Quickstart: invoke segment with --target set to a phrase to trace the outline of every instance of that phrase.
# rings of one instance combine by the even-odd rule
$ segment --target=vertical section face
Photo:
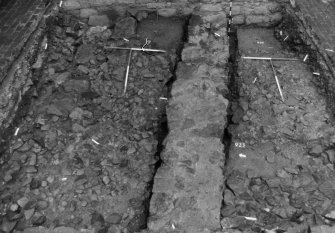
[[[188,34],[188,40],[182,52],[182,61],[178,63],[178,68],[176,72],[176,80],[173,85],[171,92],[172,97],[167,110],[167,116],[169,128],[169,133],[166,139],[166,144],[161,156],[162,165],[158,170],[154,180],[153,194],[150,205],[150,216],[148,224],[149,229],[158,232],[172,231],[193,232],[203,232],[220,230],[220,214],[223,186],[224,147],[221,141],[226,123],[226,111],[229,104],[220,91],[226,89],[227,76],[224,66],[227,62],[228,52],[225,22],[223,22],[223,26],[215,28],[213,33],[209,33],[206,27],[206,22],[209,18],[208,14],[191,16]]]
[[[137,32],[139,36],[143,39],[148,38],[154,47],[169,51],[178,49],[182,46],[184,33],[184,20],[176,17],[172,18],[157,17],[157,15],[153,14],[148,18],[140,22],[138,28]]]

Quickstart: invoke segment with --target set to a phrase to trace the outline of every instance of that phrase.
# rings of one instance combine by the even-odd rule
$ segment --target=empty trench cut
[[[230,37],[229,81],[230,93],[227,97],[231,103],[228,114],[228,124],[223,141],[226,145],[225,184],[221,213],[221,224],[223,229],[234,229],[240,232],[311,232],[318,232],[320,225],[332,225],[331,214],[335,207],[328,204],[333,202],[333,196],[328,193],[330,186],[329,180],[334,174],[333,156],[334,152],[333,144],[334,126],[327,102],[327,93],[320,91],[320,87],[326,88],[313,73],[317,69],[322,73],[319,67],[315,68],[315,51],[298,39],[298,33],[288,26],[286,18],[283,22],[273,28],[246,27],[233,28]],[[299,59],[295,61],[272,61],[284,95],[285,102],[281,100],[270,62],[262,60],[246,60],[242,56],[259,57],[274,57]],[[284,40],[289,33],[293,38],[289,41]],[[309,59],[303,61],[308,53]]]
[[[17,136],[8,141],[8,148],[3,152],[0,175],[6,179],[0,189],[1,197],[0,207],[5,210],[4,218],[15,223],[18,230],[31,226],[71,226],[77,229],[91,227],[100,232],[104,232],[111,228],[117,231],[137,232],[146,228],[154,175],[160,164],[160,154],[164,147],[163,141],[168,132],[168,128],[165,110],[175,76],[175,72],[187,34],[188,17],[174,18],[157,17],[156,13],[148,13],[146,18],[138,20],[133,16],[126,16],[116,20],[114,27],[91,27],[70,14],[62,13],[49,20],[47,56],[41,69],[41,76],[35,83],[29,109],[22,112],[20,121],[16,121],[10,132],[14,133],[14,128],[20,128]],[[132,51],[127,92],[123,95],[124,81],[129,51],[110,49],[109,46],[141,48],[147,42],[146,48],[167,50],[167,53]],[[27,217],[28,212],[33,214]]]

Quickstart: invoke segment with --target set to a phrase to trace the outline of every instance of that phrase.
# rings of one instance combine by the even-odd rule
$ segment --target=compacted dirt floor
[[[178,57],[176,53],[182,44],[184,20],[180,19],[163,19],[150,16],[139,23],[132,17],[117,20],[113,30],[106,27],[91,27],[68,15],[60,14],[54,21],[48,37],[47,60],[42,68],[42,74],[34,95],[26,98],[33,98],[30,110],[18,127],[17,135],[11,140],[9,149],[1,158],[0,209],[1,213],[0,232],[9,232],[35,226],[51,227],[66,226],[98,232],[135,232],[146,227],[146,221],[155,165],[158,161],[157,151],[166,131],[165,110],[169,89],[169,82],[173,77],[173,70]],[[132,52],[127,93],[123,94],[129,50],[110,49],[111,46],[128,47],[143,47],[148,48],[165,49],[166,53],[157,53],[137,51]]]
[[[334,155],[335,129],[331,123],[330,117],[326,110],[326,106],[323,96],[319,95],[314,85],[315,77],[304,62],[305,54],[297,55],[284,50],[279,41],[275,40],[273,29],[239,29],[237,34],[238,40],[238,68],[235,78],[239,100],[232,105],[233,114],[232,123],[229,127],[232,139],[226,171],[226,190],[224,194],[224,205],[222,210],[223,220],[223,225],[244,232],[260,232],[264,230],[271,230],[281,232],[307,232],[308,228],[314,226],[332,222],[335,218],[334,191]],[[299,61],[272,61],[281,86],[285,101],[281,99],[270,62],[265,60],[246,60],[242,56],[289,58],[299,58]]]

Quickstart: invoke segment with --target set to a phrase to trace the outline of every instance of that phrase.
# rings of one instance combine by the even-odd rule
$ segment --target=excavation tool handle
[[[154,52],[160,52],[164,53],[167,51],[163,50],[154,49],[142,48],[144,49],[140,48],[136,48],[122,47],[105,47],[105,49],[117,49],[128,50],[139,51]]]
[[[297,61],[300,59],[290,58],[280,58],[264,57],[251,57],[243,56],[242,59],[246,59],[257,60],[276,60],[291,61]]]

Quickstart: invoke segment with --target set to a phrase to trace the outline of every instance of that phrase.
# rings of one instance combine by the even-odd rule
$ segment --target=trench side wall
[[[335,53],[329,52],[324,48],[325,44],[328,40],[323,38],[329,35],[319,34],[313,24],[318,23],[316,22],[311,23],[311,18],[301,12],[297,6],[292,7],[288,5],[285,9],[285,15],[292,17],[294,20],[296,28],[296,32],[306,45],[313,51],[315,51],[316,59],[316,64],[310,64],[312,71],[320,74],[320,76],[315,76],[317,80],[319,86],[323,93],[326,97],[330,110],[334,113],[335,107]],[[335,46],[328,46],[329,49],[335,50]],[[326,27],[325,25],[322,26]]]
[[[166,17],[189,15],[195,12],[207,12],[207,17],[211,17],[212,20],[222,21],[226,21],[226,17],[230,10],[230,0],[203,0],[197,1],[181,0],[177,1],[173,0],[169,1],[165,0],[164,1],[160,0],[156,1],[150,0],[64,0],[62,4],[62,9],[84,19],[90,16],[91,9],[97,10],[99,13],[103,13],[109,10],[113,10],[121,15],[131,11],[131,9],[151,11],[157,11],[159,15]],[[233,0],[232,10],[235,24],[247,25],[270,26],[279,22],[282,16],[281,13],[282,9],[280,3],[287,1],[285,0],[272,1],[266,0],[251,0],[247,1],[237,0]]]
[[[4,21],[0,27],[0,31],[7,30],[2,35],[6,37],[10,41],[2,40],[0,46],[4,52],[2,55],[7,57],[0,58],[0,153],[3,149],[1,145],[7,138],[8,129],[12,126],[14,118],[17,117],[17,113],[20,104],[23,100],[27,102],[24,95],[32,88],[35,77],[33,66],[36,62],[45,33],[45,15],[50,13],[52,10],[52,5],[46,6],[44,4],[32,5],[32,10],[25,12],[24,6],[20,6],[8,9],[5,6],[2,10],[8,10],[7,15],[12,17],[9,19]],[[17,15],[22,9],[25,14]],[[7,29],[5,25],[9,25]]]

